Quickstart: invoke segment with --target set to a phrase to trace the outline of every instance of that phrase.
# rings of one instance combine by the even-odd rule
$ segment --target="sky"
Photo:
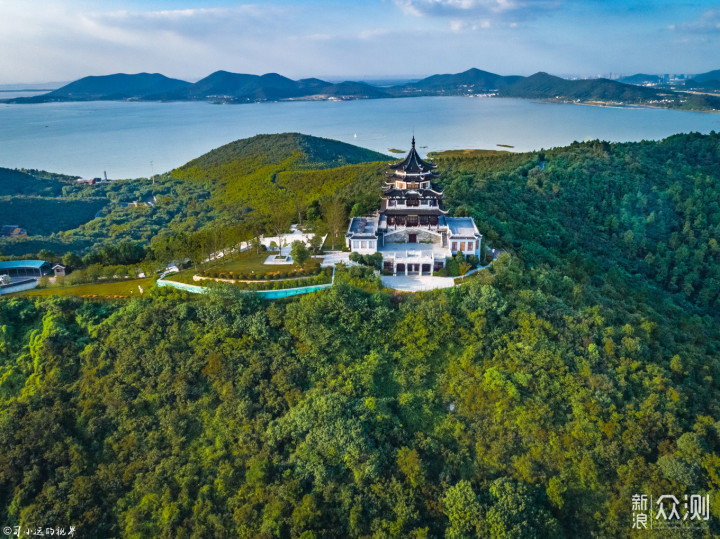
[[[70,81],[84,76],[117,73],[158,72],[193,82],[217,70],[258,74],[276,72],[292,78],[317,77],[332,80],[350,79],[417,78],[437,73],[455,73],[474,67],[505,75],[529,75],[540,70],[561,76],[648,73],[699,73],[720,68],[720,2],[716,0],[677,1],[657,0],[353,0],[333,1],[277,0],[260,2],[165,0],[111,2],[107,0],[0,0],[0,84]]]

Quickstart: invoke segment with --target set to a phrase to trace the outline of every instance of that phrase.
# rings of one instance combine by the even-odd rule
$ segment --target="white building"
[[[431,181],[438,176],[435,171],[436,165],[425,162],[416,153],[414,136],[411,149],[404,161],[391,165],[380,210],[373,216],[351,218],[346,236],[347,242],[352,252],[366,254],[383,253],[383,269],[392,270],[394,274],[411,274],[428,275],[445,266],[446,259],[460,252],[466,255],[479,255],[482,236],[471,217],[448,217],[441,207],[443,193],[434,190]]]

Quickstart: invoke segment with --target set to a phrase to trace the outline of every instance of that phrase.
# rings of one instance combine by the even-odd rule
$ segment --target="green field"
[[[146,290],[155,283],[153,278],[143,278],[109,283],[78,285],[79,286],[37,289],[13,295],[36,296],[49,296],[62,295],[91,296],[110,297],[114,296],[131,297],[140,297],[139,286]]]
[[[239,254],[231,259],[206,268],[210,271],[242,273],[248,273],[253,272],[256,274],[272,273],[280,271],[286,271],[293,267],[293,264],[281,265],[264,265],[265,260],[271,255],[280,253],[269,251],[262,251],[258,254],[253,249]]]

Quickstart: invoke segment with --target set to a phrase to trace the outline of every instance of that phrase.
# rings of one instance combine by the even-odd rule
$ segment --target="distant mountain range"
[[[175,101],[207,101],[219,103],[241,103],[286,100],[359,99],[428,96],[470,96],[485,95],[582,103],[647,105],[671,108],[702,110],[720,110],[720,97],[690,94],[662,88],[651,88],[642,85],[657,80],[657,76],[640,74],[618,81],[606,79],[570,80],[540,72],[530,76],[503,76],[473,68],[462,73],[433,75],[419,81],[387,87],[378,87],[362,82],[349,81],[332,83],[315,78],[293,80],[275,73],[271,73],[259,76],[218,71],[194,83],[147,73],[85,77],[46,94],[5,100],[11,103],[37,103],[67,101],[110,100]],[[714,84],[720,70],[697,76],[694,80]]]

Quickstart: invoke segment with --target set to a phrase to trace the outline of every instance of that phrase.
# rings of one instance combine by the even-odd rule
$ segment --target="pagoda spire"
[[[412,141],[412,148],[415,148],[415,138],[413,134]]]

